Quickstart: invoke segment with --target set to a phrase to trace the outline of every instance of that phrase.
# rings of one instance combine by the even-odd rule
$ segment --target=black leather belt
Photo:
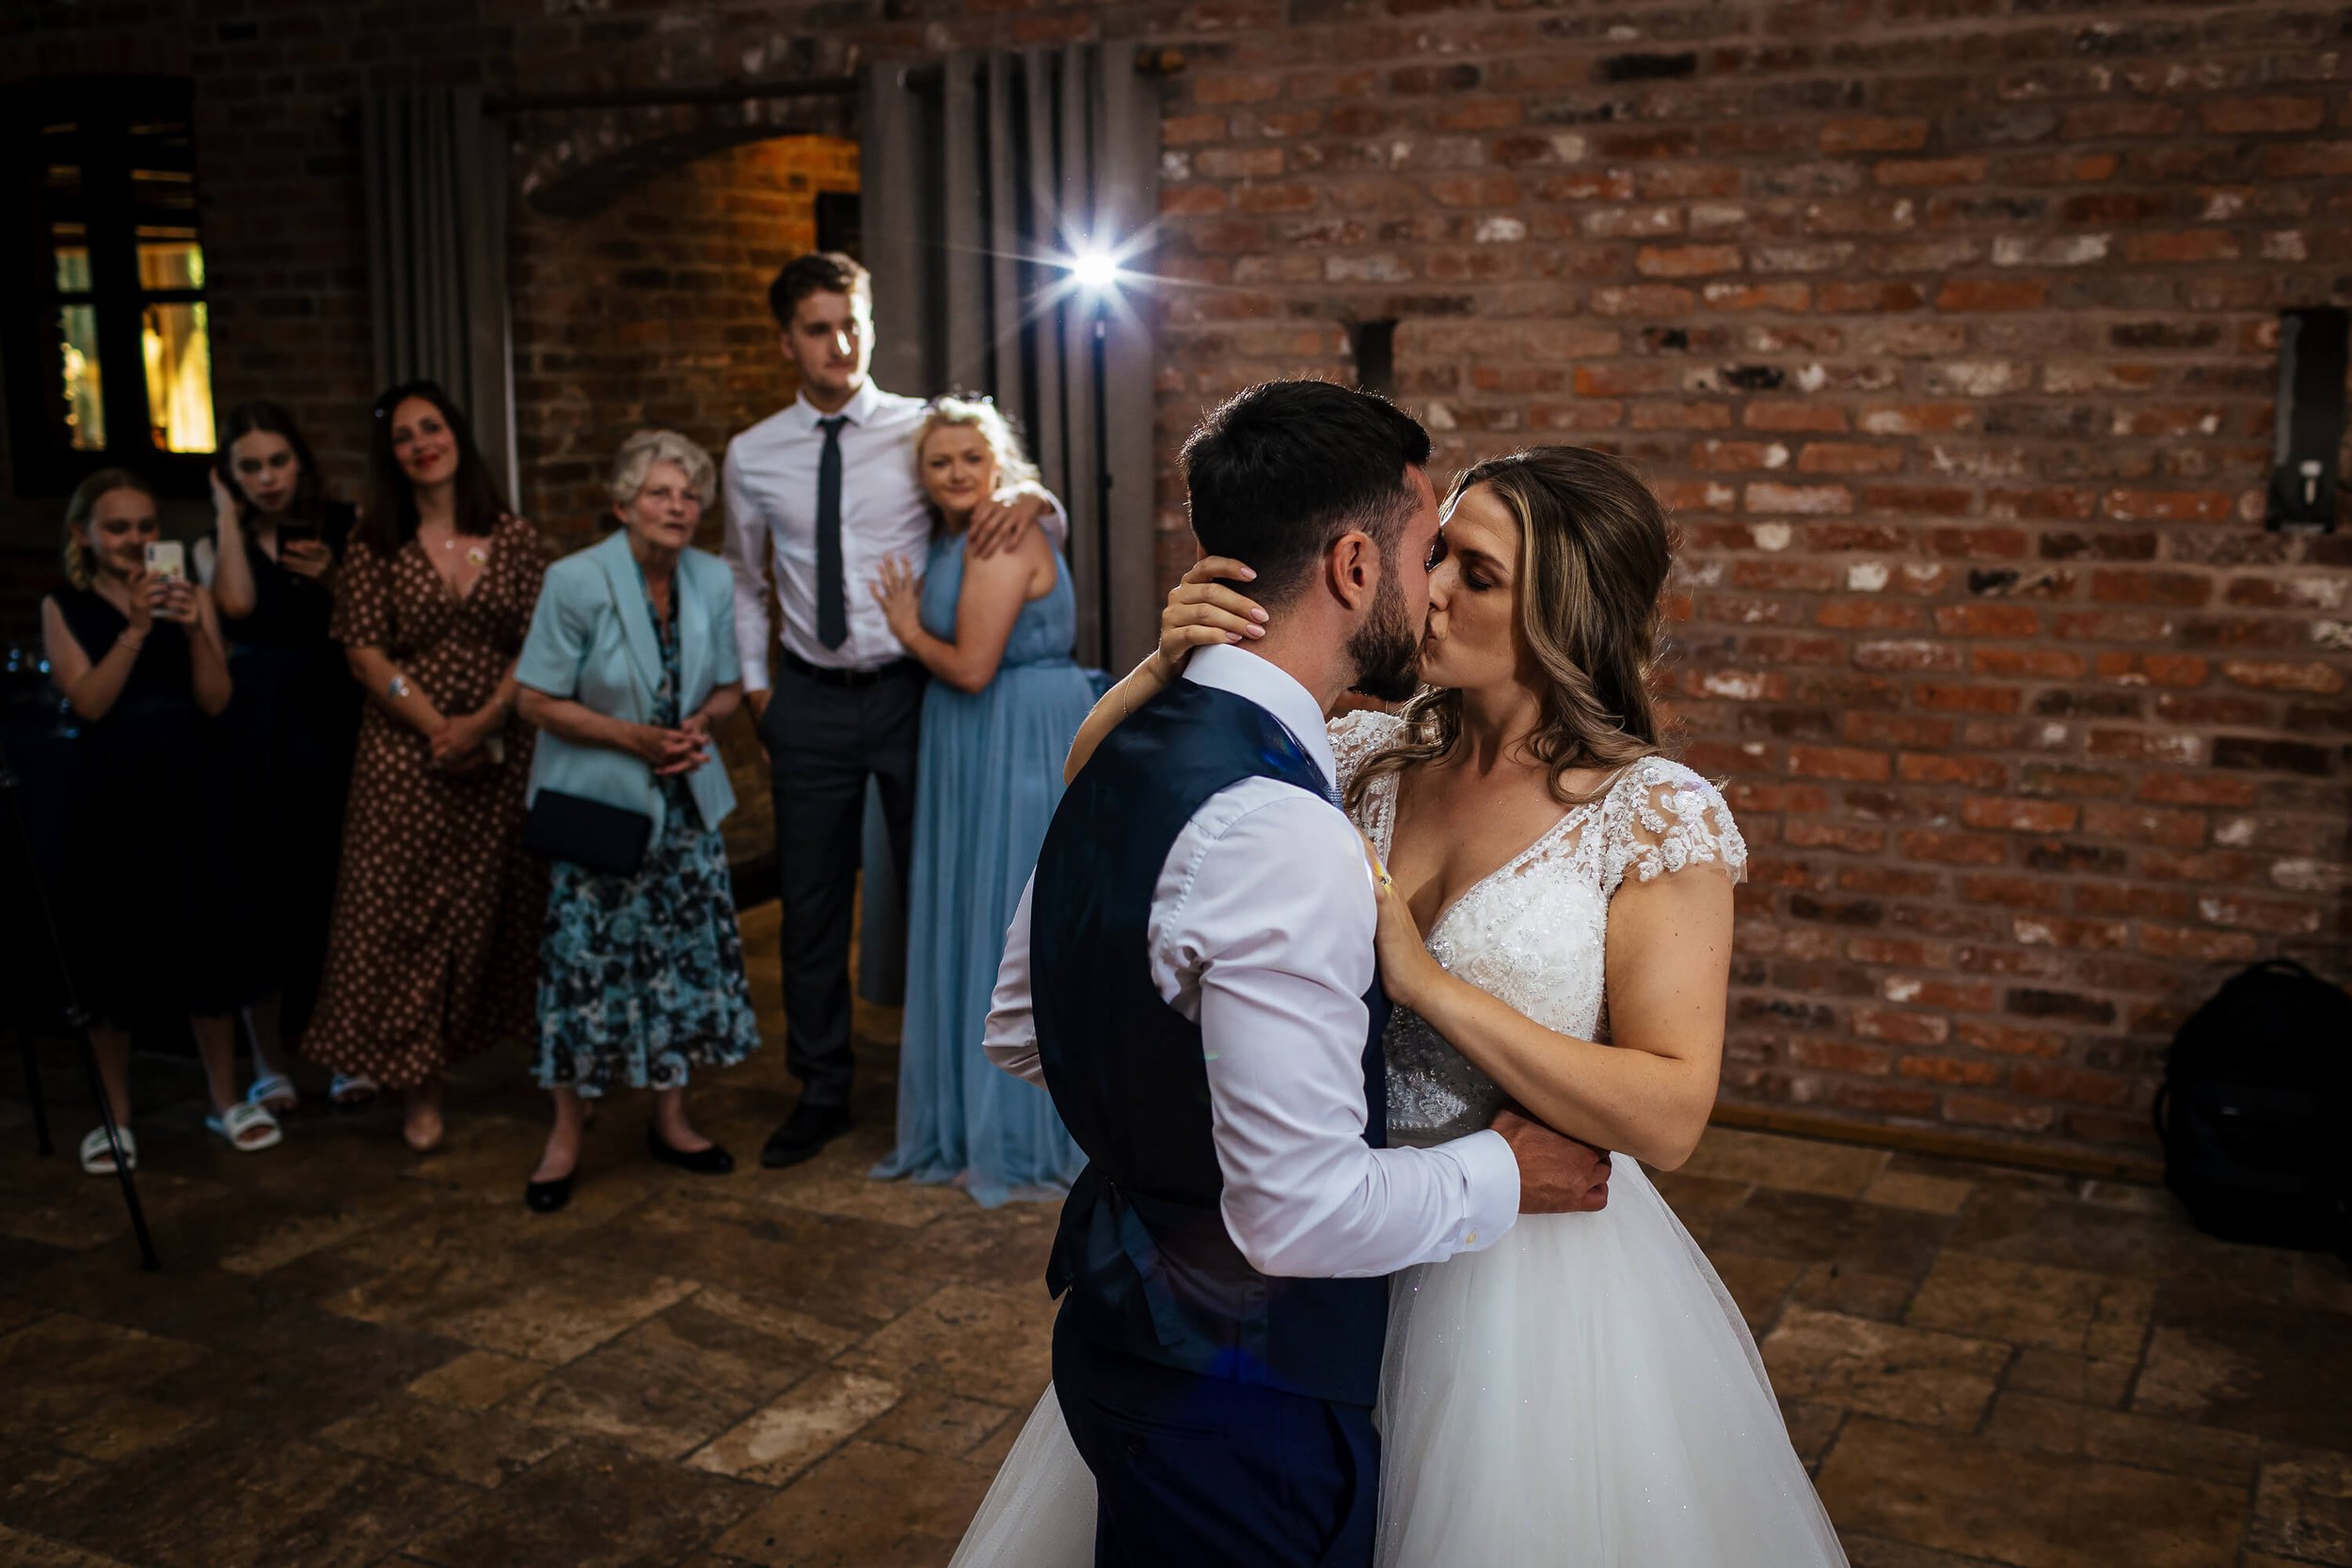
[[[818,665],[787,650],[778,650],[784,666],[799,674],[821,684],[846,689],[859,689],[918,673],[923,669],[919,661],[910,657],[903,657],[884,665],[869,668],[836,668]]]

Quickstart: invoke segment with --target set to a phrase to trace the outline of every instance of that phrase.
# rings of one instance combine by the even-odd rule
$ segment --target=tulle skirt
[[[1693,1241],[1637,1164],[1619,1160],[1603,1213],[1524,1218],[1492,1248],[1397,1275],[1382,1383],[1383,1484],[1377,1561],[1385,1568],[1431,1568],[1458,1563],[1576,1565],[1580,1568],[1811,1568],[1846,1560],[1790,1442],[1761,1361],[1733,1301]]]
[[[1602,1214],[1525,1217],[1492,1248],[1396,1276],[1378,1416],[1384,1444],[1377,1564],[1382,1568],[1831,1568],[1847,1560],[1788,1434],[1761,1361],[1734,1304],[1697,1245],[1633,1162],[1619,1160]],[[1033,1413],[953,1560],[956,1568],[1084,1568],[1092,1561],[1093,1488],[1049,1391]]]

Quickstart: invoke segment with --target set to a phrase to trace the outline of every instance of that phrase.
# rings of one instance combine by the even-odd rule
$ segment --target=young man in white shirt
[[[911,848],[919,717],[926,674],[893,635],[867,587],[887,558],[923,559],[933,525],[909,445],[927,404],[874,387],[867,374],[873,345],[870,277],[851,258],[829,253],[800,256],[782,269],[769,291],[786,357],[799,372],[800,394],[789,406],[734,437],[723,463],[724,552],[735,574],[736,630],[748,702],[771,764],[783,919],[782,949],[788,1069],[803,1083],[802,1101],[763,1148],[762,1164],[778,1167],[804,1161],[849,1127],[853,1069],[849,949],[866,781],[878,781],[898,874],[904,876]],[[1012,544],[1054,503],[1035,490],[978,508],[970,526],[974,550],[985,556]]]

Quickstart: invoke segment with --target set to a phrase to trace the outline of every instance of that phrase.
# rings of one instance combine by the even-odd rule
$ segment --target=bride
[[[1437,1143],[1483,1128],[1509,1102],[1561,1132],[1619,1153],[1601,1212],[1524,1217],[1493,1246],[1395,1275],[1377,1420],[1384,1443],[1376,1560],[1384,1567],[1809,1568],[1846,1560],[1787,1434],[1760,1359],[1727,1291],[1635,1162],[1672,1169],[1696,1147],[1717,1091],[1737,882],[1747,850],[1718,791],[1663,753],[1647,680],[1671,548],[1662,509],[1626,463],[1586,449],[1550,446],[1477,465],[1454,483],[1433,563],[1421,691],[1400,717],[1353,712],[1330,723],[1344,801],[1389,876],[1381,881],[1378,958],[1394,1013],[1385,1037],[1391,1142]],[[958,1568],[1073,1568],[1093,1561],[1093,1484],[1047,1391],[953,1560]],[[1226,583],[1248,576],[1237,562],[1199,562],[1169,598],[1160,649],[1098,705],[1073,748],[1073,773],[1125,711],[1171,682],[1191,648],[1254,636],[1263,612]]]

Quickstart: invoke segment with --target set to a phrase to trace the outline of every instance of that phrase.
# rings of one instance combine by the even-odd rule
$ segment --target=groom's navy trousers
[[[1204,1377],[1108,1351],[1073,1330],[1066,1309],[1057,1320],[1052,1357],[1056,1390],[1071,1435],[1097,1482],[1098,1508],[1094,1562],[1100,1568],[1365,1568],[1373,1562],[1379,1460],[1371,1409],[1220,1378]]]

